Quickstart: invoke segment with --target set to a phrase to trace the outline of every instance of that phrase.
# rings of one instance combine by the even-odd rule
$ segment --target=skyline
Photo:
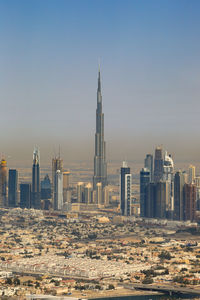
[[[82,2],[48,1],[48,5],[40,1],[17,1],[0,1],[0,33],[3,41],[0,51],[0,64],[2,72],[0,76],[1,98],[1,152],[14,160],[21,161],[31,160],[32,149],[35,144],[39,145],[45,163],[51,159],[60,143],[62,151],[62,156],[65,161],[88,160],[92,162],[94,153],[93,136],[95,132],[96,80],[98,56],[101,60],[102,80],[102,93],[104,101],[105,125],[105,139],[107,143],[107,160],[143,160],[146,153],[152,153],[157,145],[162,144],[173,156],[174,160],[198,161],[200,146],[198,139],[198,114],[200,107],[198,99],[200,95],[199,81],[200,75],[199,56],[200,44],[198,40],[200,28],[199,12],[200,4],[196,1],[165,1],[161,3],[154,1],[143,4],[133,1],[102,1],[100,6],[98,2],[86,1]]]

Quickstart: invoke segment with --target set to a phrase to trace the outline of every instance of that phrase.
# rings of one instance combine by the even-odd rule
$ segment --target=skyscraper
[[[196,185],[192,184],[185,184],[184,187],[183,191],[184,205],[184,220],[186,221],[188,220],[193,221],[195,220],[196,204]]]
[[[150,172],[150,180],[152,183],[153,179],[153,155],[151,154],[147,154],[145,159],[144,162],[144,167],[148,169]]]
[[[184,174],[180,171],[179,171],[175,173],[174,180],[174,220],[180,220],[182,221],[184,217],[183,212],[183,190],[185,182]]]
[[[62,172],[63,172],[63,161],[60,157],[60,154],[59,157],[56,157],[52,159],[52,189],[53,207],[56,207],[55,200],[56,202],[56,190],[55,186],[56,182],[56,174],[58,170]]]
[[[147,186],[150,182],[150,178],[151,174],[149,169],[147,168],[143,168],[140,172],[140,215],[141,217],[145,217],[146,215],[146,208],[147,200],[146,202],[147,192]]]
[[[128,167],[126,162],[123,162],[123,165],[121,169],[120,182],[120,189],[121,203],[120,203],[122,215],[129,216],[130,214],[131,195],[132,176],[130,173],[130,168]]]
[[[54,202],[54,209],[57,210],[61,210],[63,207],[63,175],[61,170],[57,170],[56,173],[55,180],[54,184],[55,182],[55,192],[54,197],[55,195]]]
[[[7,163],[5,159],[2,159],[0,165],[0,207],[5,207],[7,204]]]
[[[41,208],[40,197],[40,168],[39,164],[40,162],[39,149],[37,148],[35,148],[33,154],[33,158],[32,175],[32,182],[31,199],[31,207],[36,209],[40,209]]]
[[[8,206],[11,207],[16,207],[17,205],[17,196],[18,180],[18,174],[17,170],[13,169],[10,169],[9,171],[9,175],[8,192]]]
[[[46,174],[44,178],[41,182],[41,198],[42,200],[51,199],[51,184],[50,179],[48,174]]]
[[[162,151],[162,147],[157,147],[155,150],[154,167],[154,182],[156,183],[162,180],[163,172],[163,164]]]
[[[98,182],[102,183],[102,188],[104,188],[107,184],[107,172],[106,155],[105,150],[104,131],[104,115],[102,112],[102,103],[101,86],[100,71],[99,69],[98,75],[98,79],[97,98],[96,121],[95,145],[94,168],[93,187],[96,191],[96,186]]]
[[[30,208],[31,206],[31,184],[29,183],[24,183],[20,184],[20,207],[23,208]]]
[[[189,172],[188,183],[191,184],[195,182],[195,177],[196,173],[195,175],[195,169],[196,169],[194,165],[190,165],[189,168]]]
[[[163,181],[166,181],[168,184],[168,198],[166,204],[166,217],[170,219],[173,219],[174,207],[174,165],[173,160],[170,154],[168,156],[167,151],[165,151],[164,159],[163,164]]]

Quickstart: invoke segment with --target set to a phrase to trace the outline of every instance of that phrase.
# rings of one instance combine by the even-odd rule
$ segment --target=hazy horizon
[[[25,166],[32,162],[32,153],[34,145],[39,145],[42,164],[51,164],[51,158],[57,152],[60,144],[62,157],[66,164],[75,161],[89,161],[93,164],[94,150],[95,119],[98,61],[100,57],[102,84],[103,108],[105,116],[105,133],[107,161],[115,160],[142,161],[147,152],[153,154],[156,146],[161,145],[172,154],[175,161],[199,162],[200,142],[198,137],[200,102],[200,45],[199,38],[200,30],[200,1],[158,1],[154,0],[146,2],[109,0],[95,1],[90,0],[80,1],[38,1],[15,1],[0,1],[0,35],[3,42],[0,48],[0,65],[1,111],[0,128],[1,144],[0,151],[7,159],[10,166],[23,162]]]

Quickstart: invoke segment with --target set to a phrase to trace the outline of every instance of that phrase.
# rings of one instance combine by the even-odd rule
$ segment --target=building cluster
[[[155,149],[155,156],[153,162],[153,155],[147,153],[144,163],[144,167],[140,172],[140,216],[150,218],[165,218],[173,220],[188,221],[186,220],[194,221],[198,216],[199,204],[200,182],[199,177],[195,175],[195,166],[190,165],[188,173],[180,170],[176,172],[174,170],[174,163],[171,155],[166,152],[163,154],[162,146]]]
[[[28,182],[21,182],[19,185],[18,178],[18,171],[15,169],[9,169],[7,179],[7,163],[5,159],[2,159],[0,165],[0,207],[18,207],[25,208],[44,209],[48,209],[52,208],[56,210],[62,209],[65,203],[71,202],[70,191],[70,187],[69,182],[70,172],[64,172],[62,159],[60,157],[56,157],[52,159],[52,184],[48,174],[40,182],[40,156],[38,148],[35,148],[33,154],[32,177],[32,183]]]

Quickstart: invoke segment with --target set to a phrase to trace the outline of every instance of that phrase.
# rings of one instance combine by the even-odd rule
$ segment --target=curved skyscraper
[[[99,68],[98,77],[97,100],[96,119],[96,124],[95,143],[95,147],[94,168],[93,187],[96,191],[96,187],[97,183],[102,183],[102,188],[104,188],[107,184],[107,172],[106,155],[105,151],[104,130],[104,115],[102,112],[102,102],[101,87],[100,70]]]

